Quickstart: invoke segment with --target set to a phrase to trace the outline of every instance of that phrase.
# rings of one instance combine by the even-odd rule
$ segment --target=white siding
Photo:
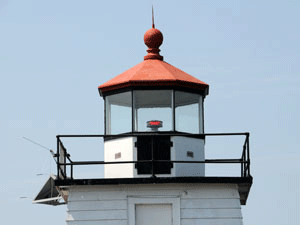
[[[208,225],[242,225],[242,220],[241,207],[237,187],[236,185],[220,184],[137,184],[133,185],[121,185],[99,186],[71,186],[69,191],[70,193],[68,205],[67,220],[67,224],[74,225],[80,225],[84,224],[91,225],[97,224],[118,225],[127,225],[128,221],[128,199],[132,198],[155,199],[180,199],[180,215],[181,225],[191,225],[195,224]]]
[[[68,221],[68,224],[73,225],[127,225],[127,220],[113,220],[107,221],[109,220],[98,221],[100,220],[92,221],[87,221],[83,220],[81,221]]]
[[[220,218],[222,219],[182,219],[181,221],[181,225],[241,225],[243,224],[241,219],[226,219]]]
[[[114,210],[127,209],[127,201],[125,200],[114,200],[108,201],[110,200],[107,200],[103,201],[85,201],[69,202],[68,207],[69,211],[87,211],[91,210],[95,211],[104,210]]]
[[[182,209],[181,207],[181,219],[200,219],[198,218],[205,219],[224,218],[240,218],[242,217],[241,212],[241,210],[237,208],[235,209],[217,208],[209,209],[211,208],[201,209]]]
[[[181,202],[181,208],[186,209],[211,209],[228,208],[229,204],[231,207],[229,208],[241,208],[240,205],[240,200],[238,199],[230,199],[226,198],[222,199],[215,198],[217,199],[211,199],[196,198],[192,199],[182,199]]]

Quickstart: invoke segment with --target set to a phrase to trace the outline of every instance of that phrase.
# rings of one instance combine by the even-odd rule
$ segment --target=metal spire
[[[155,28],[154,19],[154,14],[153,3],[152,5],[152,28]]]

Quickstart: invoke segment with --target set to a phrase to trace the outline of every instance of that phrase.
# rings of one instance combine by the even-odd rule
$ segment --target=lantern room
[[[172,89],[161,87],[156,88],[158,89],[135,89],[105,96],[105,131],[106,135],[113,135],[132,132],[183,132],[195,134],[203,133],[203,102],[204,96],[198,93],[195,93],[188,90]]]
[[[181,160],[204,160],[204,139],[177,136],[174,134],[204,134],[204,126],[203,101],[208,92],[208,84],[201,81],[179,69],[163,61],[159,47],[163,41],[163,35],[158,29],[152,28],[144,34],[144,41],[148,48],[144,61],[107,82],[99,86],[99,91],[105,102],[105,133],[106,137],[104,147],[105,161],[139,161],[134,165],[105,165],[105,177],[115,178],[120,177],[135,177],[146,176],[155,172],[156,175],[173,176],[183,175],[194,176],[204,176],[204,165],[175,165],[165,162],[158,162],[153,170],[149,162],[141,162],[153,159],[160,161]],[[147,136],[148,133],[157,133],[157,136]],[[109,138],[109,135],[114,135],[114,138]]]

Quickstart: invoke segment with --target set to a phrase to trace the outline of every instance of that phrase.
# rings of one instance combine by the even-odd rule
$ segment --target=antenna
[[[154,14],[153,3],[152,5],[152,28],[155,28],[154,18]]]
[[[24,139],[38,146],[47,150],[49,150],[55,161],[56,163],[55,157],[54,159],[55,156],[54,151],[49,148],[46,147],[30,139],[26,137],[21,137]]]

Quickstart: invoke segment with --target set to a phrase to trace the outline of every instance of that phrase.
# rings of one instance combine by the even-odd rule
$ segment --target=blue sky
[[[251,135],[251,166],[254,182],[247,203],[243,208],[244,225],[269,224],[276,225],[287,224],[296,225],[300,223],[299,211],[300,191],[300,139],[299,134],[300,120],[300,71],[299,67],[300,37],[300,5],[299,1],[286,0],[244,1],[199,0],[175,1],[143,1],[137,0],[127,1],[65,0],[61,1],[17,0],[1,0],[0,5],[0,79],[1,83],[0,96],[1,101],[0,134],[2,153],[0,194],[1,224],[63,224],[66,216],[66,206],[54,207],[31,204],[31,200],[39,190],[50,172],[55,172],[55,166],[47,151],[21,138],[28,137],[50,148],[56,148],[56,134],[90,134],[103,133],[103,100],[99,97],[97,86],[142,61],[147,49],[143,42],[144,32],[151,27],[151,4],[154,3],[156,27],[161,30],[164,36],[164,42],[160,49],[165,61],[210,84],[210,92],[205,101],[205,132],[242,132],[249,131]],[[46,176],[36,176],[40,173]]]

